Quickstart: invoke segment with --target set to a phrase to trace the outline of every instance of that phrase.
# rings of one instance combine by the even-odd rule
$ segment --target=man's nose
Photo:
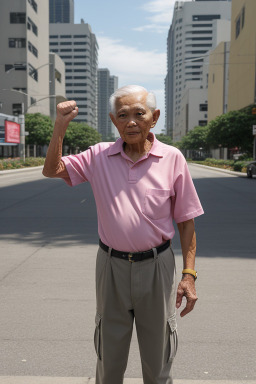
[[[135,119],[131,118],[130,117],[128,124],[128,126],[132,126],[130,127],[137,125]]]

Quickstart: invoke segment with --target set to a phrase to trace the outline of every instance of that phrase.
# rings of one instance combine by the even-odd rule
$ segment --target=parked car
[[[256,174],[256,161],[254,161],[247,165],[247,176],[248,178],[252,178],[254,174],[255,176]]]

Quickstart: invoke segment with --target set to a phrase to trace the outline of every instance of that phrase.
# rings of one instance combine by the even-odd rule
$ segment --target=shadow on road
[[[0,188],[0,212],[1,222],[0,239],[16,243],[26,243],[35,246],[49,245],[55,247],[69,246],[75,244],[98,244],[96,209],[94,199],[89,183],[85,183],[75,188],[70,188],[61,180],[44,179],[42,180]],[[196,219],[196,227],[198,242],[197,256],[256,258],[256,179],[226,177],[215,178],[203,178],[193,179],[206,214]],[[180,248],[178,236],[176,235],[173,244],[174,249]]]

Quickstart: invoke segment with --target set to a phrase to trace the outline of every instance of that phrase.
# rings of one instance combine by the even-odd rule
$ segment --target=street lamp
[[[34,106],[39,102],[46,99],[51,98],[56,98],[57,103],[59,103],[65,101],[67,99],[60,95],[35,95],[38,96],[44,96],[38,100],[30,105],[25,112],[24,106],[24,102],[20,104],[22,107],[21,114],[18,115],[20,126],[20,156],[25,162],[25,135],[26,137],[25,130],[25,114],[27,113],[28,109]],[[29,96],[28,94],[22,91],[13,89],[0,89],[0,91],[6,91],[19,93],[25,95],[25,96]]]

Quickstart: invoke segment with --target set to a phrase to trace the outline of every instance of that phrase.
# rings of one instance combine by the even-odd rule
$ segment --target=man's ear
[[[111,119],[111,120],[116,127],[116,120],[114,114],[113,115],[110,111],[109,115]]]
[[[151,128],[153,128],[156,124],[160,116],[160,111],[161,110],[157,109],[153,112],[153,121],[151,125]]]

